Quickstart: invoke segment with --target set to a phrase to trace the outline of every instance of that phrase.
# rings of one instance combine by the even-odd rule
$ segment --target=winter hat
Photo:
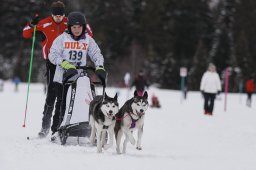
[[[71,12],[68,16],[68,24],[69,26],[76,25],[86,25],[86,20],[84,15],[80,12]]]
[[[84,14],[83,14],[80,12],[71,12],[68,16],[68,30],[70,34],[72,34],[71,30],[71,26],[76,25],[82,25],[83,27],[82,33],[85,32],[86,28],[86,20]]]
[[[64,9],[65,7],[64,3],[60,1],[56,1],[58,2],[53,2],[51,6],[51,11],[52,15],[64,15],[65,13]]]

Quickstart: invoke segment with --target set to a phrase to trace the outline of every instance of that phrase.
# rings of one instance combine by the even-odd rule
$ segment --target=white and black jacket
[[[215,72],[206,71],[203,75],[202,80],[201,78],[200,90],[207,93],[215,93],[215,94],[219,91],[221,91],[221,83],[219,75]]]
[[[50,50],[49,57],[50,62],[56,65],[56,69],[54,78],[54,82],[62,83],[64,69],[60,66],[63,61],[65,60],[71,63],[76,66],[84,66],[86,65],[87,55],[88,54],[90,58],[94,63],[95,67],[104,65],[104,59],[101,53],[101,51],[93,38],[88,35],[87,33],[81,36],[81,38],[77,41],[73,39],[71,35],[65,32],[64,33],[57,37],[54,41],[52,45]]]

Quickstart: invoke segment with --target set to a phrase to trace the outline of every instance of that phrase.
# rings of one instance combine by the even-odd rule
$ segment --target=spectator
[[[252,99],[252,94],[254,93],[255,89],[254,80],[252,76],[250,76],[246,82],[245,89],[246,87],[247,99],[246,103],[248,107],[251,107]]]
[[[201,80],[200,89],[204,97],[204,114],[207,115],[213,115],[214,101],[217,93],[218,95],[221,91],[221,84],[219,76],[216,71],[216,68],[214,64],[210,63],[208,69],[203,75]]]
[[[19,91],[19,86],[20,82],[21,82],[19,77],[15,76],[13,80],[13,82],[15,86],[15,87],[14,91],[17,92]]]
[[[130,86],[130,73],[128,72],[126,72],[124,78],[124,83],[126,88],[129,88]]]
[[[1,78],[0,80],[0,91],[2,92],[4,89],[4,82]]]
[[[136,89],[139,96],[143,96],[145,88],[149,88],[147,87],[149,86],[144,74],[143,70],[140,70],[138,74],[132,83],[131,87],[132,86],[133,87],[134,85]]]
[[[160,103],[158,98],[154,93],[151,98],[152,105],[150,106],[153,107],[160,108],[160,106],[161,108]]]

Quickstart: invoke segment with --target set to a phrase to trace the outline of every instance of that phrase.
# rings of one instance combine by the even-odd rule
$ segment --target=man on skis
[[[57,115],[59,115],[59,110],[61,103],[60,104],[61,99],[59,99],[56,95],[55,88],[55,84],[53,81],[54,74],[55,72],[56,66],[50,62],[48,58],[48,54],[50,53],[50,49],[54,40],[67,29],[67,19],[65,16],[65,6],[63,2],[59,1],[51,3],[51,15],[39,21],[39,14],[35,15],[31,22],[26,25],[23,30],[23,38],[31,38],[33,35],[34,26],[36,26],[36,33],[37,39],[41,40],[43,58],[44,58],[46,65],[47,89],[47,91],[42,120],[42,127],[39,133],[39,137],[44,137],[48,135],[51,124],[51,119],[55,101],[56,97],[57,97],[57,101],[55,107],[55,113],[53,119],[53,124],[56,124],[58,120]],[[88,24],[85,31],[92,37],[92,33]],[[53,131],[53,127],[50,129]]]

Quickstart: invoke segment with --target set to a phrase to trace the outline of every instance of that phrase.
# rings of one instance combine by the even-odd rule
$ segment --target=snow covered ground
[[[45,139],[41,139],[27,140],[27,136],[35,137],[40,129],[41,123],[42,111],[45,97],[42,84],[32,84],[29,99],[26,128],[22,128],[24,115],[27,85],[22,83],[19,92],[14,92],[14,86],[7,81],[4,92],[0,92],[0,159],[0,170],[68,170],[72,169],[77,170],[87,169],[88,170],[132,170],[238,170],[255,170],[256,166],[256,97],[251,109],[245,106],[246,95],[230,94],[228,97],[228,104],[227,111],[224,113],[224,94],[221,94],[221,99],[216,100],[214,112],[214,116],[205,116],[202,109],[203,101],[200,92],[189,92],[187,100],[181,102],[181,95],[179,91],[163,90],[149,88],[149,97],[154,93],[159,97],[162,109],[149,108],[146,114],[144,130],[144,135],[142,139],[143,150],[139,151],[132,145],[128,143],[127,154],[118,155],[115,151],[115,146],[100,154],[96,153],[96,147],[88,146],[84,144],[76,145],[74,143],[64,146],[56,144],[50,142],[50,136]],[[118,91],[120,95],[119,101],[122,106],[127,95],[127,91],[124,89],[109,88],[105,91],[111,96]]]

